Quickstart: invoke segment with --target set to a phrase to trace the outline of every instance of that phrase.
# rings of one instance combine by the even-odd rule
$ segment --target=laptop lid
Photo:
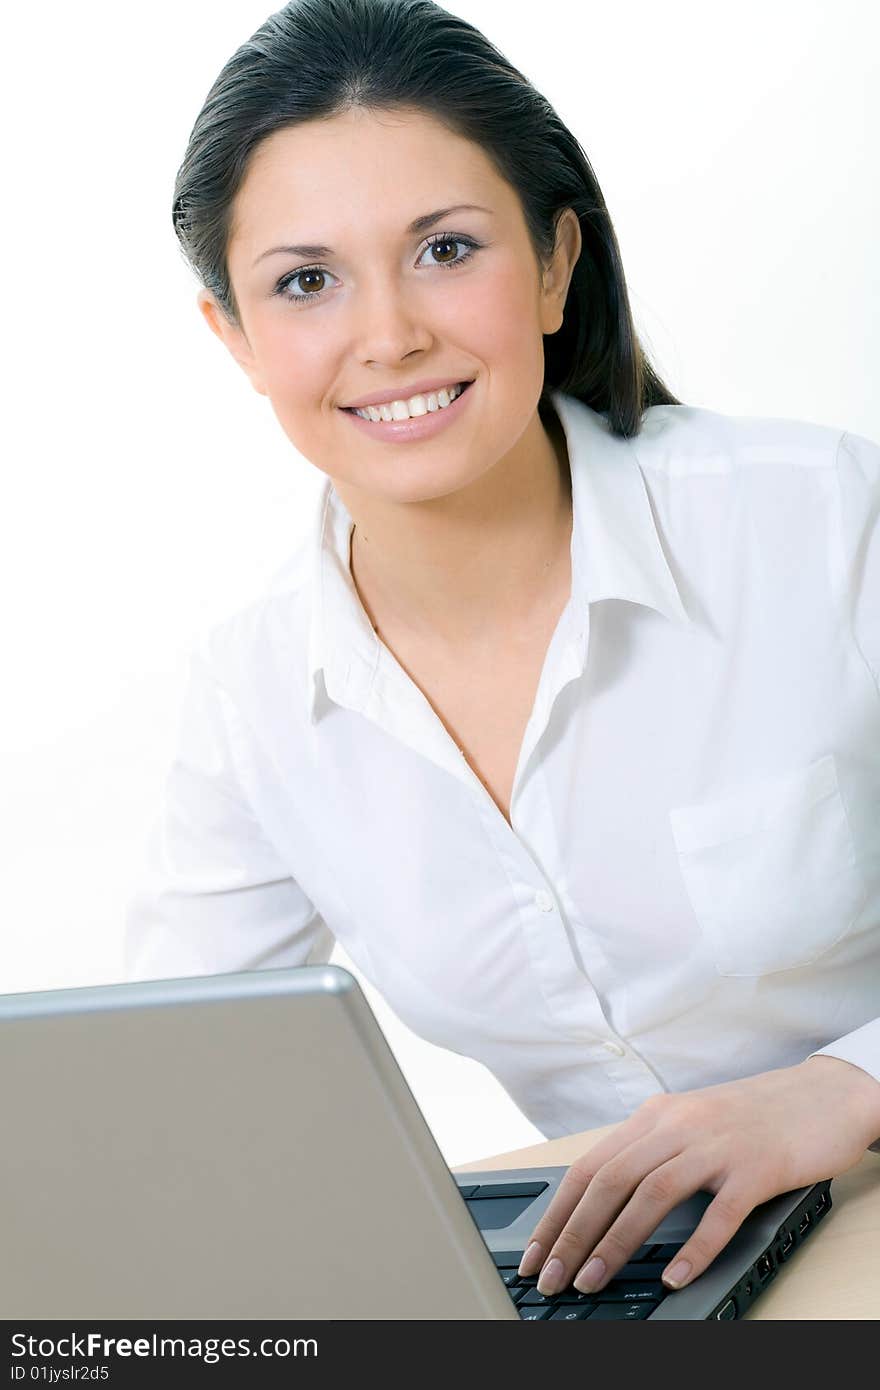
[[[77,988],[0,997],[0,1083],[4,1114],[0,1164],[0,1301],[5,1316],[49,1319],[294,1318],[518,1318],[489,1254],[362,992],[351,974],[338,966],[320,966]]]

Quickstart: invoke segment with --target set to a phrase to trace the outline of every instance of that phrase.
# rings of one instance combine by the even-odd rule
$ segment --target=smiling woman
[[[676,1285],[700,1275],[756,1203],[845,1171],[880,1134],[880,534],[880,449],[868,439],[806,422],[728,417],[680,404],[650,366],[635,334],[615,232],[587,156],[545,99],[476,29],[427,0],[300,0],[274,14],[222,69],[193,128],[174,191],[174,230],[201,283],[197,305],[302,456],[326,475],[316,527],[294,579],[217,626],[194,656],[177,757],[152,845],[152,872],[128,916],[128,965],[135,977],[327,962],[335,938],[413,1032],[484,1063],[541,1131],[552,1137],[623,1119],[615,1134],[571,1169],[536,1231],[523,1272],[545,1265],[540,1288],[604,1284],[676,1204],[700,1189],[716,1194],[667,1276]]]
[[[499,458],[508,478],[558,468],[536,411],[544,381],[543,335],[556,333],[581,241],[578,221],[571,209],[562,209],[555,251],[542,275],[515,189],[501,176],[486,151],[433,116],[411,108],[376,111],[360,107],[274,130],[254,152],[233,200],[226,259],[235,298],[235,324],[207,288],[199,298],[206,318],[247,373],[256,390],[268,396],[284,430],[301,453],[330,475],[364,532],[374,536],[391,503],[436,501],[435,517],[461,505],[441,502],[465,488],[486,498],[500,486]],[[361,402],[374,406],[375,418],[354,415]],[[442,211],[432,211],[438,189],[445,195]],[[428,224],[440,224],[437,234],[425,236]]]

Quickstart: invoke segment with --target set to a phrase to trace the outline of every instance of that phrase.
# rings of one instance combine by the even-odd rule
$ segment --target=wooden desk
[[[880,1154],[868,1151],[854,1168],[834,1179],[831,1190],[832,1210],[810,1236],[809,1243],[778,1271],[774,1279],[743,1319],[794,1320],[880,1319]],[[569,1164],[617,1126],[612,1125],[460,1165],[451,1170],[456,1174],[485,1169]]]

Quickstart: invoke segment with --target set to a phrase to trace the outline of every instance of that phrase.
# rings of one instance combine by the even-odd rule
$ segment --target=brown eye
[[[303,268],[287,274],[279,281],[274,292],[286,301],[301,306],[309,301],[321,298],[331,286],[328,286],[328,281],[333,279],[329,272],[320,267],[315,266]]]
[[[419,257],[419,264],[427,265],[425,258],[430,251],[432,264],[438,268],[455,269],[469,261],[480,244],[469,237],[439,234],[431,238]]]
[[[449,240],[432,243],[432,251],[440,264],[455,259],[457,242]],[[435,254],[439,252],[439,257]]]
[[[317,270],[311,270],[309,271],[301,272],[298,278],[300,283],[300,288],[306,291],[315,291],[320,292],[324,287],[324,283],[325,275],[323,271]],[[321,282],[316,286],[314,282],[317,280]]]

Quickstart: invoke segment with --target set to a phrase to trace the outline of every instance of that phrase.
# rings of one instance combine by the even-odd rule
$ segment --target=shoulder
[[[717,567],[717,556],[736,553],[738,566],[757,565],[764,579],[777,577],[787,594],[809,595],[818,606],[824,596],[844,601],[852,616],[856,639],[876,678],[880,668],[880,445],[865,435],[831,426],[790,418],[733,416],[696,407],[663,405],[646,411],[641,433],[630,440],[658,514],[682,554],[700,553],[709,569]]]
[[[844,431],[836,427],[792,418],[730,415],[700,407],[681,405],[656,405],[645,412],[640,433],[630,441],[643,468],[671,479],[742,473],[768,474],[778,466],[807,476],[817,470],[834,473]]]
[[[878,531],[880,504],[880,444],[856,432],[829,425],[785,417],[734,416],[698,407],[661,405],[646,410],[641,432],[630,442],[650,489],[661,488],[671,500],[680,493],[682,500],[724,495],[729,503],[735,496],[751,507],[795,507],[802,503],[812,516],[823,513],[826,523],[842,531],[845,545],[851,545],[867,530]],[[698,479],[726,479],[727,486],[700,486]]]
[[[710,546],[722,535],[728,548],[738,536],[744,547],[768,550],[780,547],[806,567],[818,563],[835,571],[835,586],[846,583],[845,561],[872,510],[876,513],[880,474],[880,449],[869,440],[835,426],[784,417],[730,415],[698,407],[662,405],[644,412],[642,431],[630,441],[652,499],[673,530],[698,544]]]

